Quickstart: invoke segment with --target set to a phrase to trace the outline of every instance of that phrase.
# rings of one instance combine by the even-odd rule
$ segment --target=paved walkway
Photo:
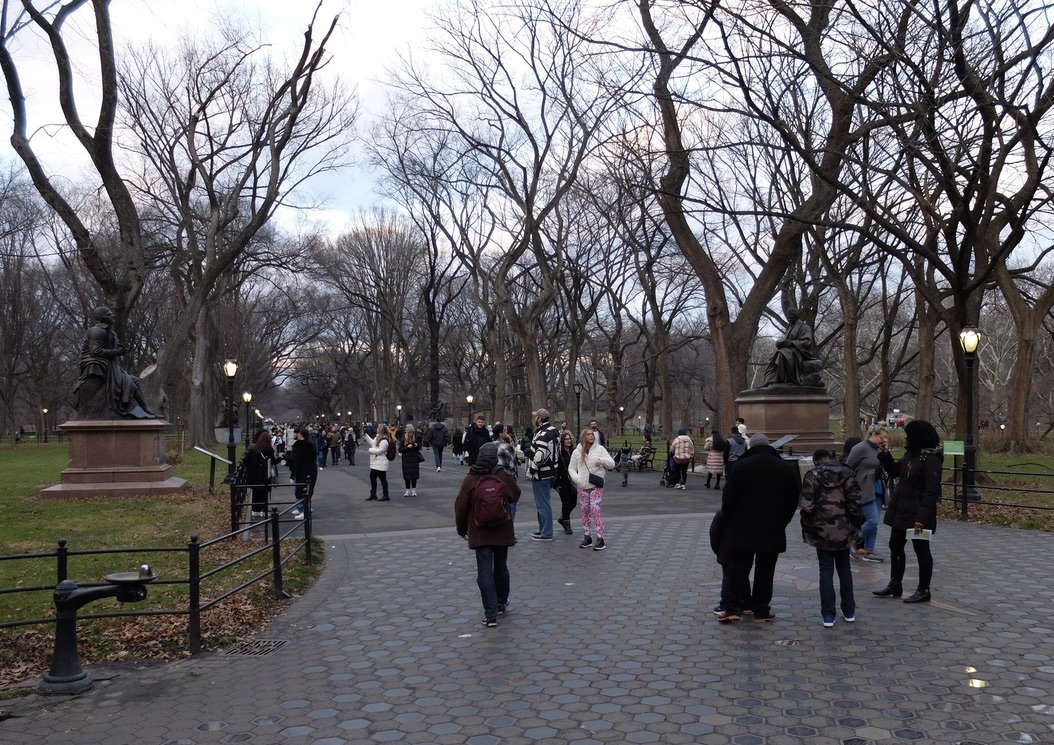
[[[112,745],[234,743],[422,743],[480,745],[531,743],[704,743],[746,745],[865,745],[869,743],[1054,743],[1054,545],[1049,534],[943,522],[935,538],[934,603],[916,606],[871,597],[869,590],[885,583],[887,565],[855,565],[859,620],[826,630],[820,624],[814,555],[800,542],[795,522],[788,530],[790,549],[779,562],[773,606],[777,623],[719,625],[712,614],[720,577],[708,546],[707,529],[718,496],[694,479],[685,493],[657,487],[658,475],[633,475],[631,487],[608,486],[608,551],[578,550],[579,531],[546,544],[523,541],[510,552],[513,588],[510,610],[497,628],[483,629],[472,556],[450,526],[452,496],[464,470],[440,474],[425,471],[416,501],[393,488],[392,503],[363,503],[365,466],[326,468],[317,495],[318,532],[326,536],[326,569],[310,592],[257,637],[268,653],[254,656],[211,654],[131,672],[119,668],[84,696],[7,702],[18,715],[0,723],[0,743],[47,741]],[[529,492],[517,520],[522,536],[533,528]],[[912,587],[914,564],[910,557],[906,585]]]

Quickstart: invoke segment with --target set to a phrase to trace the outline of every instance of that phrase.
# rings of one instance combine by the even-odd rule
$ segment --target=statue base
[[[837,442],[830,428],[830,406],[832,401],[823,387],[812,387],[781,385],[774,385],[742,391],[736,399],[738,414],[746,420],[749,433],[762,432],[772,441],[789,434],[799,435],[786,446],[785,450],[794,455],[809,456],[818,448],[840,451],[841,444]]]
[[[69,435],[70,465],[61,472],[61,483],[41,490],[41,497],[83,497],[169,494],[187,489],[187,480],[168,475],[171,467],[165,462],[164,435],[167,422],[159,419],[129,419],[125,420],[91,420],[66,422],[59,427]]]

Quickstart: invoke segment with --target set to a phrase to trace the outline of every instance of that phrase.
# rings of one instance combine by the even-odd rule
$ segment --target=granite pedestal
[[[69,435],[70,465],[61,472],[61,483],[42,490],[41,497],[67,497],[166,494],[181,491],[187,487],[187,480],[168,475],[171,468],[166,462],[164,452],[164,434],[167,422],[158,419],[128,420],[94,420],[66,422],[59,427]]]
[[[745,420],[750,433],[759,432],[766,434],[771,442],[787,434],[799,435],[786,447],[796,455],[811,455],[814,450],[821,448],[838,450],[840,446],[830,428],[830,407],[832,400],[823,388],[776,385],[742,391],[736,399],[737,411]]]

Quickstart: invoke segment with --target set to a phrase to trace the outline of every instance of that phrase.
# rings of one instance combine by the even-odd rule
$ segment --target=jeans
[[[538,532],[544,537],[553,537],[553,524],[551,500],[552,479],[531,480],[539,527]]]
[[[438,446],[432,445],[434,456],[436,468],[441,468],[443,460],[443,456],[444,446]]]
[[[881,509],[880,503],[877,499],[861,505],[865,521],[861,528],[863,549],[873,553],[876,543]]]
[[[297,500],[294,510],[304,513],[305,499],[310,506],[310,499],[313,495],[316,480],[312,479],[306,483],[295,486],[295,493]]]
[[[816,548],[819,567],[819,585],[822,616],[834,616],[836,598],[833,580],[833,576],[836,569],[839,577],[839,587],[841,599],[841,609],[844,615],[848,617],[855,615],[855,602],[853,590],[853,582],[848,548],[838,551]]]
[[[908,530],[893,528],[889,540],[891,571],[891,581],[898,586],[902,584],[906,564],[905,547],[908,535]],[[912,544],[919,566],[919,577],[918,590],[929,590],[933,567],[933,560],[930,548],[930,542],[923,540],[912,540]]]
[[[677,483],[680,485],[686,485],[689,463],[679,464],[675,462],[674,464],[677,475]]]
[[[748,609],[759,615],[768,615],[773,591],[774,573],[779,554],[775,553],[746,551],[738,549],[729,550],[730,598],[726,609],[736,614]],[[750,582],[750,573],[752,565],[754,569],[753,588]]]
[[[349,446],[345,448],[345,452],[348,459],[350,465],[355,466],[355,452],[356,450],[355,446]]]
[[[340,446],[333,446],[330,448],[331,454],[331,465],[339,465],[340,455]]]
[[[507,565],[508,546],[484,546],[475,549],[477,568],[477,581],[480,591],[485,617],[492,619],[497,617],[498,606],[507,604],[510,591],[510,576]]]
[[[369,471],[370,481],[370,497],[377,497],[377,482],[380,481],[383,489],[383,497],[389,497],[389,490],[386,471],[372,469]]]

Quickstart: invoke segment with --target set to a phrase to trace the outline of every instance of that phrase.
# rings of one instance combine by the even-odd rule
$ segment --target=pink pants
[[[590,536],[592,526],[592,534],[599,538],[604,538],[604,523],[601,509],[603,496],[603,488],[594,488],[590,490],[578,489],[578,498],[582,528],[584,536]]]

